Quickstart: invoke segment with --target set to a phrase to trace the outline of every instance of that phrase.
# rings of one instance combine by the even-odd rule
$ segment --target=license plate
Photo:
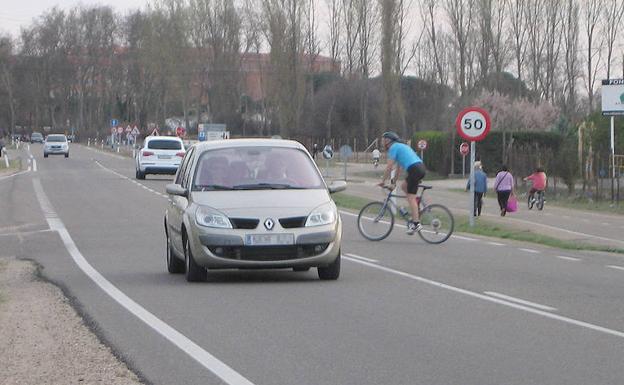
[[[245,238],[245,245],[256,246],[282,245],[290,245],[294,244],[294,234],[248,234]]]
[[[158,155],[158,159],[171,159],[171,156],[169,155]]]

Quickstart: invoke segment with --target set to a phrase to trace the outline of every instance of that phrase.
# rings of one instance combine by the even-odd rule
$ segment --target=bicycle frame
[[[400,214],[404,219],[406,215],[401,214],[399,211],[397,204],[393,202],[392,198],[407,198],[407,196],[393,193],[394,190],[386,186],[382,187],[389,191],[386,197],[383,202],[383,209],[389,208],[394,212],[399,212]],[[425,189],[420,188],[420,193],[416,193],[419,212],[427,205],[424,199],[424,193]],[[380,214],[383,214],[383,210],[382,210]],[[379,216],[376,220],[380,220]]]

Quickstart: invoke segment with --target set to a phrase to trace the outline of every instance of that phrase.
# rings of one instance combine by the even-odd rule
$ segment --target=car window
[[[180,141],[174,140],[158,139],[153,140],[149,140],[147,148],[149,149],[170,150],[182,150],[182,144]]]
[[[188,188],[189,188],[190,184],[189,182],[191,169],[193,168],[193,166],[195,155],[195,151],[193,151],[189,157],[189,160],[185,169],[184,172],[181,183],[183,187]]]
[[[191,147],[184,157],[181,166],[180,166],[177,174],[176,177],[175,183],[178,184],[182,185],[183,178],[187,168],[190,168],[190,159],[191,159],[195,149],[194,147]]]
[[[279,147],[237,147],[224,149],[211,150],[204,152],[198,160],[192,190],[199,191],[225,189],[249,190],[264,189],[310,189],[325,188],[323,181],[309,156],[303,151],[295,148]]]
[[[49,135],[46,139],[47,142],[64,142],[66,141],[66,137],[63,135]]]

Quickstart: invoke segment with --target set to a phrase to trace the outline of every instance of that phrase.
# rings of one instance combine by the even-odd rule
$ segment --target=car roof
[[[305,150],[305,146],[298,142],[293,140],[274,139],[254,138],[248,138],[244,139],[231,139],[199,142],[194,145],[198,151],[237,147],[276,147],[300,149]]]
[[[145,139],[145,141],[158,140],[163,140],[182,141],[179,137],[173,136],[147,136]]]

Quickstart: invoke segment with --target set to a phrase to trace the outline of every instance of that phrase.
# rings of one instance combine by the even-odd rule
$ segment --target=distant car
[[[44,153],[44,157],[47,158],[49,154],[58,155],[64,155],[67,159],[69,156],[69,144],[67,138],[64,134],[51,134],[46,137],[43,149]]]
[[[179,137],[165,136],[149,136],[145,138],[143,146],[138,152],[136,156],[136,179],[145,179],[147,174],[175,174],[186,152],[182,141]]]
[[[336,280],[340,275],[342,223],[330,194],[344,189],[347,183],[338,181],[328,187],[306,148],[296,141],[263,139],[237,139],[224,141],[201,142],[191,147],[186,155],[173,183],[166,186],[170,199],[165,215],[165,225],[167,266],[170,273],[185,273],[187,281],[200,281],[206,278],[208,269],[223,269],[291,268],[296,271],[304,271],[316,266],[320,280]]]
[[[31,135],[30,139],[31,143],[44,143],[44,138],[42,134],[38,132],[33,132]]]

